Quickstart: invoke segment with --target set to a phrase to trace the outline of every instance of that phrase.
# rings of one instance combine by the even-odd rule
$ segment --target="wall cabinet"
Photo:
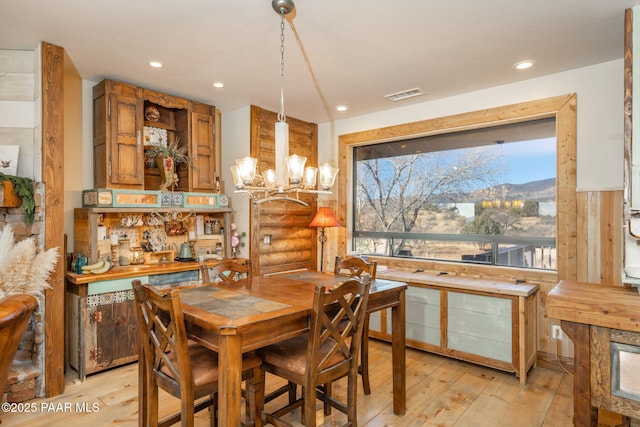
[[[407,282],[409,286],[406,292],[406,334],[407,346],[515,373],[520,379],[521,384],[525,384],[528,370],[534,365],[537,356],[536,341],[536,298],[539,286],[443,275],[427,272],[422,273],[395,271],[378,273],[378,277]],[[384,312],[371,314],[370,336],[385,340],[390,340],[390,317]]]
[[[192,172],[189,176],[190,182],[189,187],[196,191],[214,191],[216,178],[212,172],[215,170],[215,111],[214,107],[204,104],[192,102],[191,115],[191,155],[194,160],[194,165]]]
[[[142,135],[143,129],[143,114],[141,90],[131,85],[109,81],[105,81],[95,86],[93,91],[94,119],[93,127],[94,171],[94,185],[99,188],[141,188],[144,184],[144,159]]]
[[[94,124],[94,188],[103,188],[158,190],[160,186],[160,174],[155,165],[145,164],[145,149],[158,141],[165,143],[178,141],[178,145],[187,147],[187,152],[195,160],[193,165],[178,165],[176,172],[179,178],[176,191],[214,192],[215,188],[215,155],[216,151],[215,120],[215,107],[124,83],[105,79],[93,88]]]

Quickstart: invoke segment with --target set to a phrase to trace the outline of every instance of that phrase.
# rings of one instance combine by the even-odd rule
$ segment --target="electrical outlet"
[[[552,337],[556,339],[562,340],[563,338],[563,333],[561,327],[558,325],[553,325],[552,328]]]

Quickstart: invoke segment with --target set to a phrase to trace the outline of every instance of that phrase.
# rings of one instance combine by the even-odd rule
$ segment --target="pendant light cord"
[[[284,31],[285,27],[284,22],[284,18],[285,14],[283,9],[280,13],[281,18],[280,55],[280,111],[277,117],[279,122],[286,122],[286,117],[284,109]]]

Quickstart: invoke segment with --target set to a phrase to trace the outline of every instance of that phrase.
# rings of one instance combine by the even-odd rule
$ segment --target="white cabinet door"
[[[409,286],[406,292],[406,338],[415,340],[433,345],[440,346],[440,291],[433,289],[414,287]]]
[[[448,348],[507,362],[512,362],[512,323],[511,300],[486,296],[453,292],[448,292]]]

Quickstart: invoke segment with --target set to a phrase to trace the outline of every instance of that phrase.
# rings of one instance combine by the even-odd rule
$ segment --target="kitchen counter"
[[[149,275],[180,272],[187,271],[196,270],[200,268],[200,263],[196,261],[188,262],[177,262],[172,262],[153,264],[142,264],[126,266],[120,266],[114,267],[106,273],[100,274],[95,274],[91,273],[81,274],[67,272],[66,276],[68,284],[82,285],[102,281],[116,279],[133,277],[143,275]]]
[[[462,276],[434,271],[398,270],[388,270],[384,271],[378,271],[377,277],[391,280],[402,281],[412,284],[419,284],[436,286],[444,288],[482,292],[494,294],[527,297],[534,295],[539,289],[538,284],[509,282],[504,280],[484,279],[482,278]]]

